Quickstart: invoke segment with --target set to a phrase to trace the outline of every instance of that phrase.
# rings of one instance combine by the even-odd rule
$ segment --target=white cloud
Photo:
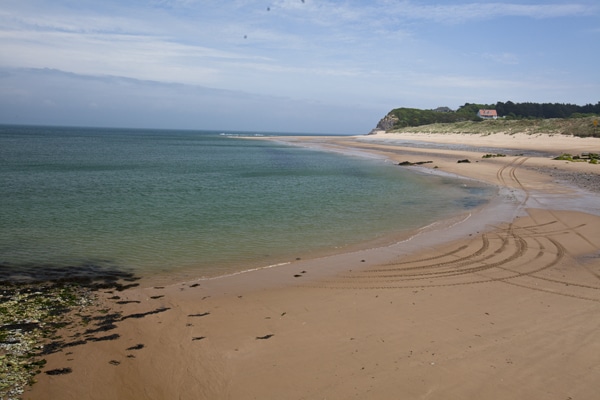
[[[0,45],[5,53],[12,55],[2,60],[2,64],[15,67],[52,68],[86,74],[115,75],[144,79],[207,84],[218,79],[220,63],[224,61],[249,62],[265,61],[265,58],[195,45],[189,45],[172,41],[167,38],[141,35],[89,33],[78,33],[59,31],[22,30],[0,30]]]
[[[449,23],[461,23],[473,20],[492,19],[500,17],[552,18],[579,15],[585,15],[591,11],[587,5],[573,3],[557,4],[539,4],[525,5],[509,3],[472,3],[441,5],[423,5],[407,1],[400,2],[388,1],[387,5],[394,16],[412,19],[418,19]]]
[[[151,0],[151,2],[150,3],[156,6],[171,7],[189,7],[200,2],[197,0]]]
[[[493,101],[504,98],[519,99],[510,93],[536,93],[556,96],[545,101],[561,101],[554,87],[587,100],[587,94],[577,83],[595,80],[597,55],[586,50],[586,63],[578,62],[583,49],[594,48],[590,38],[597,32],[598,7],[593,0],[581,0],[577,3],[531,0],[493,3],[460,1],[335,0],[230,0],[138,0],[134,1],[96,0],[3,0],[0,4],[0,66],[19,68],[51,68],[86,76],[131,78],[142,81],[201,86],[267,96],[333,104],[361,104],[365,107],[396,107],[400,98],[406,106],[438,107],[441,99],[456,99],[459,104],[486,96]],[[539,24],[533,19],[555,19],[560,22],[560,42],[579,45],[562,46],[560,56],[556,51],[554,20]],[[157,99],[161,90],[165,90],[165,98],[176,99],[174,93],[183,87],[162,87],[151,92]],[[472,38],[502,38],[491,42],[491,46],[476,46]],[[535,21],[536,34],[522,36]],[[236,97],[219,96],[222,106]],[[97,99],[87,98],[85,104],[103,105]],[[492,21],[483,33],[480,21]],[[143,96],[129,96],[130,101],[142,102]],[[132,89],[144,92],[146,86],[134,85]],[[540,75],[544,77],[542,84],[533,84]],[[568,72],[558,76],[552,69]]]
[[[485,59],[490,60],[494,62],[499,64],[510,65],[515,65],[519,64],[519,60],[516,54],[504,52],[505,53],[485,53],[481,56]]]
[[[489,89],[499,87],[506,88],[510,87],[514,88],[522,86],[522,82],[515,80],[500,79],[490,76],[448,75],[442,75],[438,76],[423,76],[418,86],[428,86],[436,88],[482,89]]]

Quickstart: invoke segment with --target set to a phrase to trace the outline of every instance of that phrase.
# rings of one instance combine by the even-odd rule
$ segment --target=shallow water
[[[439,143],[415,140],[398,138],[399,139],[380,139],[372,137],[367,137],[363,140],[369,143],[379,143],[396,145],[397,146],[419,148],[423,149],[462,150],[490,154],[499,154],[516,156],[517,155],[521,155],[533,157],[549,157],[553,155],[552,153],[541,151],[525,149],[515,149],[486,146],[476,146],[464,144],[452,143]]]
[[[446,177],[415,174],[379,159],[298,147],[270,141],[243,139],[258,133],[202,131],[177,131],[0,126],[0,222],[0,263],[9,271],[60,268],[85,265],[125,269],[141,275],[155,274],[213,276],[290,261],[308,254],[329,252],[429,224],[433,221],[476,207],[487,201],[493,193],[492,188]]]

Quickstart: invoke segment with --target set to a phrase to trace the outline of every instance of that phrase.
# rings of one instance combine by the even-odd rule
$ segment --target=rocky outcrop
[[[394,125],[398,123],[399,119],[394,115],[390,113],[383,118],[379,121],[376,127],[376,130],[380,130],[387,131],[393,129]]]

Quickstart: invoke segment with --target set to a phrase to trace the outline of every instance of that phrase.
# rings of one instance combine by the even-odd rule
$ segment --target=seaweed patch
[[[256,339],[259,340],[266,340],[271,338],[275,335],[273,334],[266,334],[268,335],[261,336],[257,336]]]
[[[72,369],[67,367],[65,368],[55,369],[44,372],[48,375],[62,375],[72,373]]]
[[[143,313],[138,313],[132,314],[125,316],[122,317],[121,320],[124,320],[132,318],[137,319],[147,317],[145,316],[161,313],[170,310],[170,308],[168,308],[162,307],[155,310],[150,311]]]
[[[92,316],[98,313],[109,313],[106,309],[99,309],[95,291],[102,289],[122,291],[126,288],[139,285],[135,281],[140,279],[134,274],[116,266],[93,263],[84,263],[80,265],[62,266],[43,264],[14,264],[0,263],[0,355],[0,398],[20,398],[26,386],[33,384],[35,375],[41,373],[46,363],[44,356],[92,342],[115,340],[121,337],[117,334],[94,337],[88,336],[110,331],[116,328],[116,323],[124,319],[120,313]],[[72,373],[71,367],[43,371],[49,375],[62,375]],[[112,300],[118,300],[119,296],[113,296]]]
[[[188,317],[201,317],[206,316],[210,314],[210,312],[203,312],[205,313],[189,314]]]

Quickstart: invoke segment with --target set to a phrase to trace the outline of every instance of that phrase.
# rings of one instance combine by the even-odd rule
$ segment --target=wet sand
[[[425,135],[413,140],[470,146],[464,149],[403,146],[394,141],[412,138],[387,134],[357,137],[283,139],[299,145],[327,147],[337,151],[369,151],[396,163],[433,161],[414,167],[423,173],[450,173],[498,185],[498,197],[478,211],[433,225],[388,247],[353,251],[329,257],[297,260],[288,265],[228,277],[114,291],[101,291],[93,319],[85,326],[70,326],[61,333],[70,345],[46,357],[45,371],[70,369],[70,373],[37,376],[38,382],[23,394],[25,399],[279,399],[348,398],[407,399],[520,399],[524,398],[595,399],[600,370],[597,360],[600,343],[600,207],[596,188],[600,179],[599,165],[555,161],[534,152],[571,153],[600,152],[600,140],[556,137],[520,137],[500,134],[483,137],[460,135]],[[483,159],[480,149],[488,147],[523,150],[523,154]],[[587,184],[576,182],[585,173]]]

